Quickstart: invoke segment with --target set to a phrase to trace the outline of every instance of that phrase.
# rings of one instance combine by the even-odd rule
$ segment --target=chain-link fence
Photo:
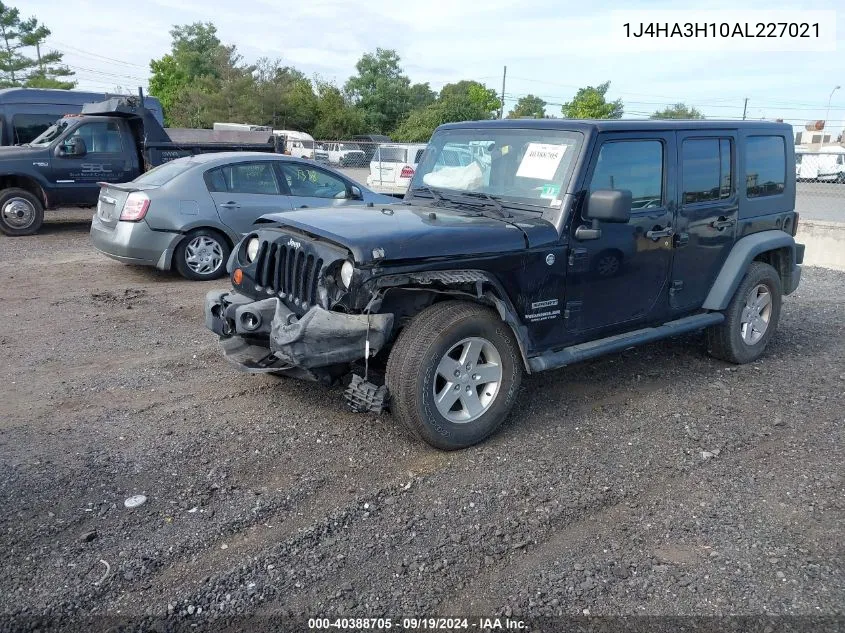
[[[409,143],[387,142],[319,140],[315,142],[314,158],[317,162],[326,164],[342,171],[352,178],[378,192],[397,195],[405,193],[416,170],[421,156],[426,146],[424,143]]]
[[[845,223],[845,147],[837,147],[809,150],[796,148],[796,159],[795,170],[797,182],[796,189],[796,209],[804,220],[818,220]]]

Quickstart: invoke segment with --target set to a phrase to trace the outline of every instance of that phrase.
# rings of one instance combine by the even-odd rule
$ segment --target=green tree
[[[437,93],[432,90],[428,82],[411,85],[409,91],[409,102],[411,110],[423,108],[435,102],[437,98]]]
[[[315,81],[317,96],[317,118],[313,133],[314,138],[328,140],[346,138],[366,131],[365,113],[353,105],[338,87],[331,83],[317,79]]]
[[[394,50],[377,48],[374,54],[370,53],[363,55],[356,65],[357,74],[348,79],[344,88],[356,107],[363,111],[368,130],[376,132],[386,133],[393,129],[411,108],[411,98],[410,81],[400,66],[400,58]]]
[[[622,117],[623,111],[623,104],[621,98],[611,102],[606,101],[606,94],[610,86],[609,81],[595,87],[589,86],[579,89],[571,102],[565,103],[562,107],[563,118],[588,119],[617,119]]]
[[[255,75],[260,115],[257,123],[271,126],[275,129],[292,129],[310,132],[316,126],[318,100],[310,80],[302,73],[294,68],[283,65],[280,61],[263,58],[257,61]]]
[[[424,108],[412,111],[393,132],[393,137],[399,140],[410,142],[427,142],[436,127],[444,123],[474,120],[482,120],[494,118],[500,103],[494,91],[475,81],[461,81],[454,84],[447,84],[441,91],[437,101]]]
[[[668,107],[661,111],[656,111],[649,117],[652,119],[691,119],[696,120],[705,118],[701,112],[694,107],[688,107],[683,103],[677,103],[672,106]]]
[[[519,118],[523,117],[540,118],[544,118],[546,102],[542,99],[536,96],[530,94],[520,98],[515,106],[508,115],[508,118]]]
[[[220,63],[222,55],[237,55],[234,48],[226,49],[217,36],[216,27],[211,23],[196,23],[175,27],[170,31],[172,39],[172,51],[159,59],[150,60],[152,75],[149,82],[150,93],[160,99],[165,112],[166,120],[169,124],[184,125],[184,121],[177,120],[171,112],[181,109],[176,105],[178,100],[187,98],[186,92],[195,92],[200,86],[213,91],[213,82],[220,79],[223,70]],[[189,101],[193,101],[197,94],[193,94]]]
[[[494,118],[501,106],[501,102],[498,97],[495,89],[488,88],[479,82],[471,80],[463,80],[452,84],[446,84],[441,90],[438,100],[443,101],[455,99],[471,103],[478,108],[479,113],[485,114],[476,118],[487,119]]]
[[[0,3],[0,73],[0,87],[14,87],[18,86],[69,89],[75,86],[77,82],[64,79],[72,76],[73,72],[62,62],[62,54],[56,51],[49,51],[42,54],[41,45],[52,32],[34,17],[25,20],[20,17],[19,9]],[[28,53],[28,49],[34,49],[35,57],[31,57]]]

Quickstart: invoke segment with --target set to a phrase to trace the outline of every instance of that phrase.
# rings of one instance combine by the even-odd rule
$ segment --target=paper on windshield
[[[553,179],[567,147],[567,145],[535,143],[529,143],[516,174],[517,177],[548,180]]]
[[[444,167],[436,171],[428,173],[423,176],[423,181],[426,185],[445,188],[469,191],[480,189],[484,184],[484,179],[482,171],[477,162],[473,162],[469,165],[457,167]]]

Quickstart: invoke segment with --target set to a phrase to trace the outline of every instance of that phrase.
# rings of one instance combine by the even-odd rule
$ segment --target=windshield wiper
[[[461,192],[461,195],[486,200],[495,208],[500,217],[505,218],[511,217],[511,214],[506,211],[505,209],[497,199],[484,192]]]
[[[437,202],[443,201],[443,197],[437,190],[432,188],[428,186],[421,186],[419,187],[415,187],[410,190],[412,194],[416,194],[418,192],[429,193]]]

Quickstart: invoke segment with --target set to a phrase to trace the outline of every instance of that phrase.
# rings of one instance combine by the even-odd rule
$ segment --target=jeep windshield
[[[59,136],[60,136],[67,126],[69,121],[62,119],[49,127],[31,142],[29,145],[33,147],[44,146],[48,145]]]
[[[436,132],[432,138],[411,183],[409,192],[411,196],[433,197],[432,192],[442,193],[448,201],[461,199],[472,204],[488,204],[492,201],[511,208],[542,211],[542,209],[561,205],[560,197],[566,191],[583,139],[581,132],[543,129],[510,129],[506,128],[484,129],[461,128]]]

